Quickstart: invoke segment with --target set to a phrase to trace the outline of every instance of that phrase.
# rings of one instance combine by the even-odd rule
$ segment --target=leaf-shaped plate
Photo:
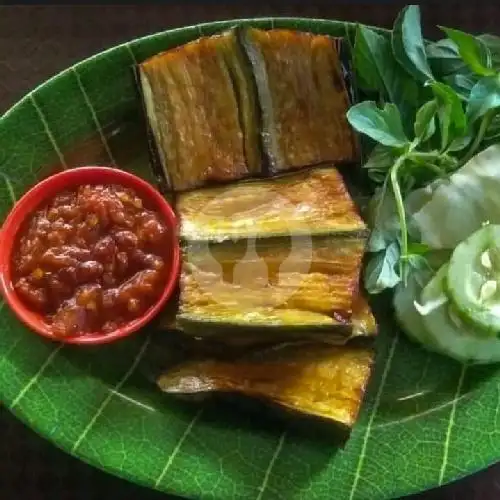
[[[344,450],[340,450],[326,440],[308,440],[249,413],[224,409],[210,403],[193,405],[173,401],[159,392],[148,374],[148,356],[155,341],[146,331],[114,345],[90,349],[62,346],[42,340],[25,329],[2,303],[0,314],[0,399],[17,416],[55,444],[87,462],[138,483],[190,498],[235,499],[381,499],[407,494],[438,485],[483,468],[500,458],[500,371],[494,367],[463,367],[448,359],[426,352],[399,335],[387,307],[377,310],[381,324],[376,367],[358,424]],[[72,67],[35,89],[0,119],[0,212],[4,217],[15,199],[42,177],[55,170],[87,164],[113,164],[150,178],[146,141],[131,65],[157,52],[205,34],[210,34],[236,24],[234,20],[185,28],[154,35],[115,47]],[[302,19],[261,19],[244,21],[260,27],[278,26],[301,29],[341,36],[352,26],[333,21]]]

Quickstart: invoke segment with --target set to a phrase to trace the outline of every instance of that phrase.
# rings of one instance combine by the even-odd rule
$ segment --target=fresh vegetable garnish
[[[409,274],[408,283],[406,287],[401,284],[396,288],[394,299],[394,306],[397,320],[409,337],[422,344],[429,350],[451,357],[461,362],[480,364],[486,364],[500,361],[500,339],[496,337],[489,337],[482,335],[480,331],[463,321],[447,294],[446,278],[450,267],[445,263],[434,276],[430,268],[424,269],[412,269]]]
[[[447,284],[450,296],[461,315],[478,329],[482,329],[494,336],[500,333],[500,288],[499,284],[500,258],[500,225],[487,225],[476,232],[455,248],[450,262],[447,277]]]
[[[366,215],[372,231],[367,249],[371,254],[364,273],[365,287],[371,295],[396,287],[394,302],[397,317],[408,335],[431,349],[463,361],[482,362],[500,361],[500,341],[495,340],[500,331],[500,285],[497,280],[500,227],[486,224],[500,224],[500,146],[493,145],[500,137],[500,38],[492,35],[477,36],[442,26],[446,39],[430,43],[423,40],[418,5],[405,7],[396,20],[391,34],[360,26],[356,30],[353,58],[357,81],[365,99],[350,109],[347,116],[351,125],[363,135],[364,151],[368,153],[364,168],[375,189]],[[438,249],[448,255],[440,266],[432,266],[430,262]]]
[[[477,155],[463,167],[451,175],[446,181],[434,186],[433,194],[428,198],[428,203],[423,204],[419,210],[415,211],[412,220],[418,232],[420,241],[432,248],[452,249],[478,229],[486,222],[494,224],[500,224],[500,146],[491,146]]]
[[[365,285],[370,292],[376,293],[395,286],[402,280],[406,282],[409,261],[414,253],[416,240],[412,237],[408,219],[407,198],[413,190],[449,176],[498,137],[500,130],[500,38],[491,35],[475,36],[454,29],[442,28],[448,38],[432,43],[424,42],[421,31],[419,6],[412,5],[405,8],[397,18],[391,35],[363,26],[357,26],[354,48],[353,60],[358,83],[367,99],[352,107],[348,113],[348,120],[355,129],[370,139],[365,145],[370,152],[364,166],[370,178],[377,187],[369,216],[374,234],[369,247],[376,263],[368,267],[369,273],[365,274]],[[383,269],[384,277],[372,272],[374,268]],[[394,213],[398,218],[395,226]]]

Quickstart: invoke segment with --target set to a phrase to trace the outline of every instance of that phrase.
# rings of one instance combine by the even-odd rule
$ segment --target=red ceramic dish
[[[90,166],[72,169],[54,175],[40,182],[30,190],[18,201],[5,220],[0,235],[0,290],[5,300],[19,319],[34,331],[49,339],[75,344],[104,344],[127,336],[146,325],[161,310],[173,293],[177,282],[180,264],[180,252],[177,234],[177,220],[171,206],[153,186],[133,174],[113,168]],[[38,208],[62,191],[78,187],[84,184],[114,184],[133,189],[139,197],[148,202],[162,218],[169,231],[171,248],[169,254],[167,277],[165,287],[158,301],[141,316],[110,332],[94,332],[76,336],[58,337],[53,334],[41,315],[29,309],[19,298],[12,283],[12,256],[18,232],[26,218],[33,214]]]

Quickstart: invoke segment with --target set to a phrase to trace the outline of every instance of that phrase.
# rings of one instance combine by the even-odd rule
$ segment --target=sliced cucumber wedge
[[[474,233],[456,247],[451,257],[447,273],[447,291],[460,317],[471,326],[476,326],[473,329],[478,336],[497,336],[500,332],[500,225],[486,225]]]
[[[429,280],[432,276],[430,273],[418,274],[414,272],[409,275],[406,286],[399,284],[394,293],[393,303],[396,319],[399,324],[408,337],[414,341],[430,349],[433,342],[423,323],[423,316],[420,314],[415,306],[415,302],[420,296],[422,289],[422,284]]]
[[[424,317],[428,315],[441,306],[446,304],[450,301],[442,285],[447,275],[448,264],[443,264],[429,282],[424,287],[421,294],[414,302],[415,307],[420,315]]]
[[[478,337],[475,331],[461,321],[451,301],[446,301],[446,283],[448,271],[448,265],[443,265],[433,277],[419,273],[410,274],[406,288],[401,285],[396,289],[394,297],[394,308],[398,322],[409,338],[423,345],[427,350],[450,357],[462,363],[481,364],[487,364],[500,362],[500,338],[484,338]]]
[[[453,304],[442,299],[446,296],[446,281],[449,270],[449,266],[445,264],[425,287],[421,295],[421,308],[431,311],[421,317],[423,325],[429,336],[431,349],[451,357],[459,361],[481,364],[500,362],[500,339],[494,337],[486,338],[478,336],[476,330],[469,325],[464,323],[456,312]]]

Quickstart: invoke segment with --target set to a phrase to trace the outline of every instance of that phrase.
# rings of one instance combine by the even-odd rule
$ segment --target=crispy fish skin
[[[147,115],[169,184],[174,191],[181,191],[213,182],[225,182],[246,177],[257,167],[254,158],[251,168],[247,163],[245,152],[251,145],[245,137],[240,122],[238,102],[246,97],[240,92],[249,92],[250,86],[238,93],[234,85],[227,57],[228,45],[237,43],[234,34],[226,33],[217,36],[201,38],[152,57],[140,65],[140,76]]]
[[[230,186],[210,188],[179,194],[176,201],[176,210],[180,220],[180,237],[187,241],[207,240],[222,241],[226,239],[244,238],[250,234],[258,237],[294,234],[328,234],[358,232],[360,236],[368,230],[356,207],[338,170],[332,166],[311,169],[268,180],[239,182]]]
[[[280,326],[294,328],[335,327],[347,324],[352,316],[353,298],[357,295],[360,269],[366,243],[366,239],[325,237],[327,238],[268,238],[257,240],[243,240],[235,244],[231,242],[212,244],[189,244],[183,248],[183,262],[180,285],[181,292],[180,305],[177,320],[181,326],[193,320],[199,324],[204,322],[209,326],[218,323],[244,327]]]
[[[327,36],[283,29],[264,30],[253,28],[241,29],[240,37],[251,62],[257,86],[262,119],[262,137],[265,151],[269,160],[271,173],[275,173],[327,162],[352,162],[358,159],[358,150],[355,137],[346,119],[346,113],[349,107],[349,97],[343,77],[336,39]]]
[[[163,392],[178,394],[194,394],[207,392],[240,393],[251,397],[262,398],[289,410],[335,423],[350,429],[356,422],[370,375],[374,359],[373,350],[359,347],[340,347],[315,344],[303,344],[299,345],[283,345],[229,361],[214,359],[191,360],[184,362],[163,374],[156,381]]]

